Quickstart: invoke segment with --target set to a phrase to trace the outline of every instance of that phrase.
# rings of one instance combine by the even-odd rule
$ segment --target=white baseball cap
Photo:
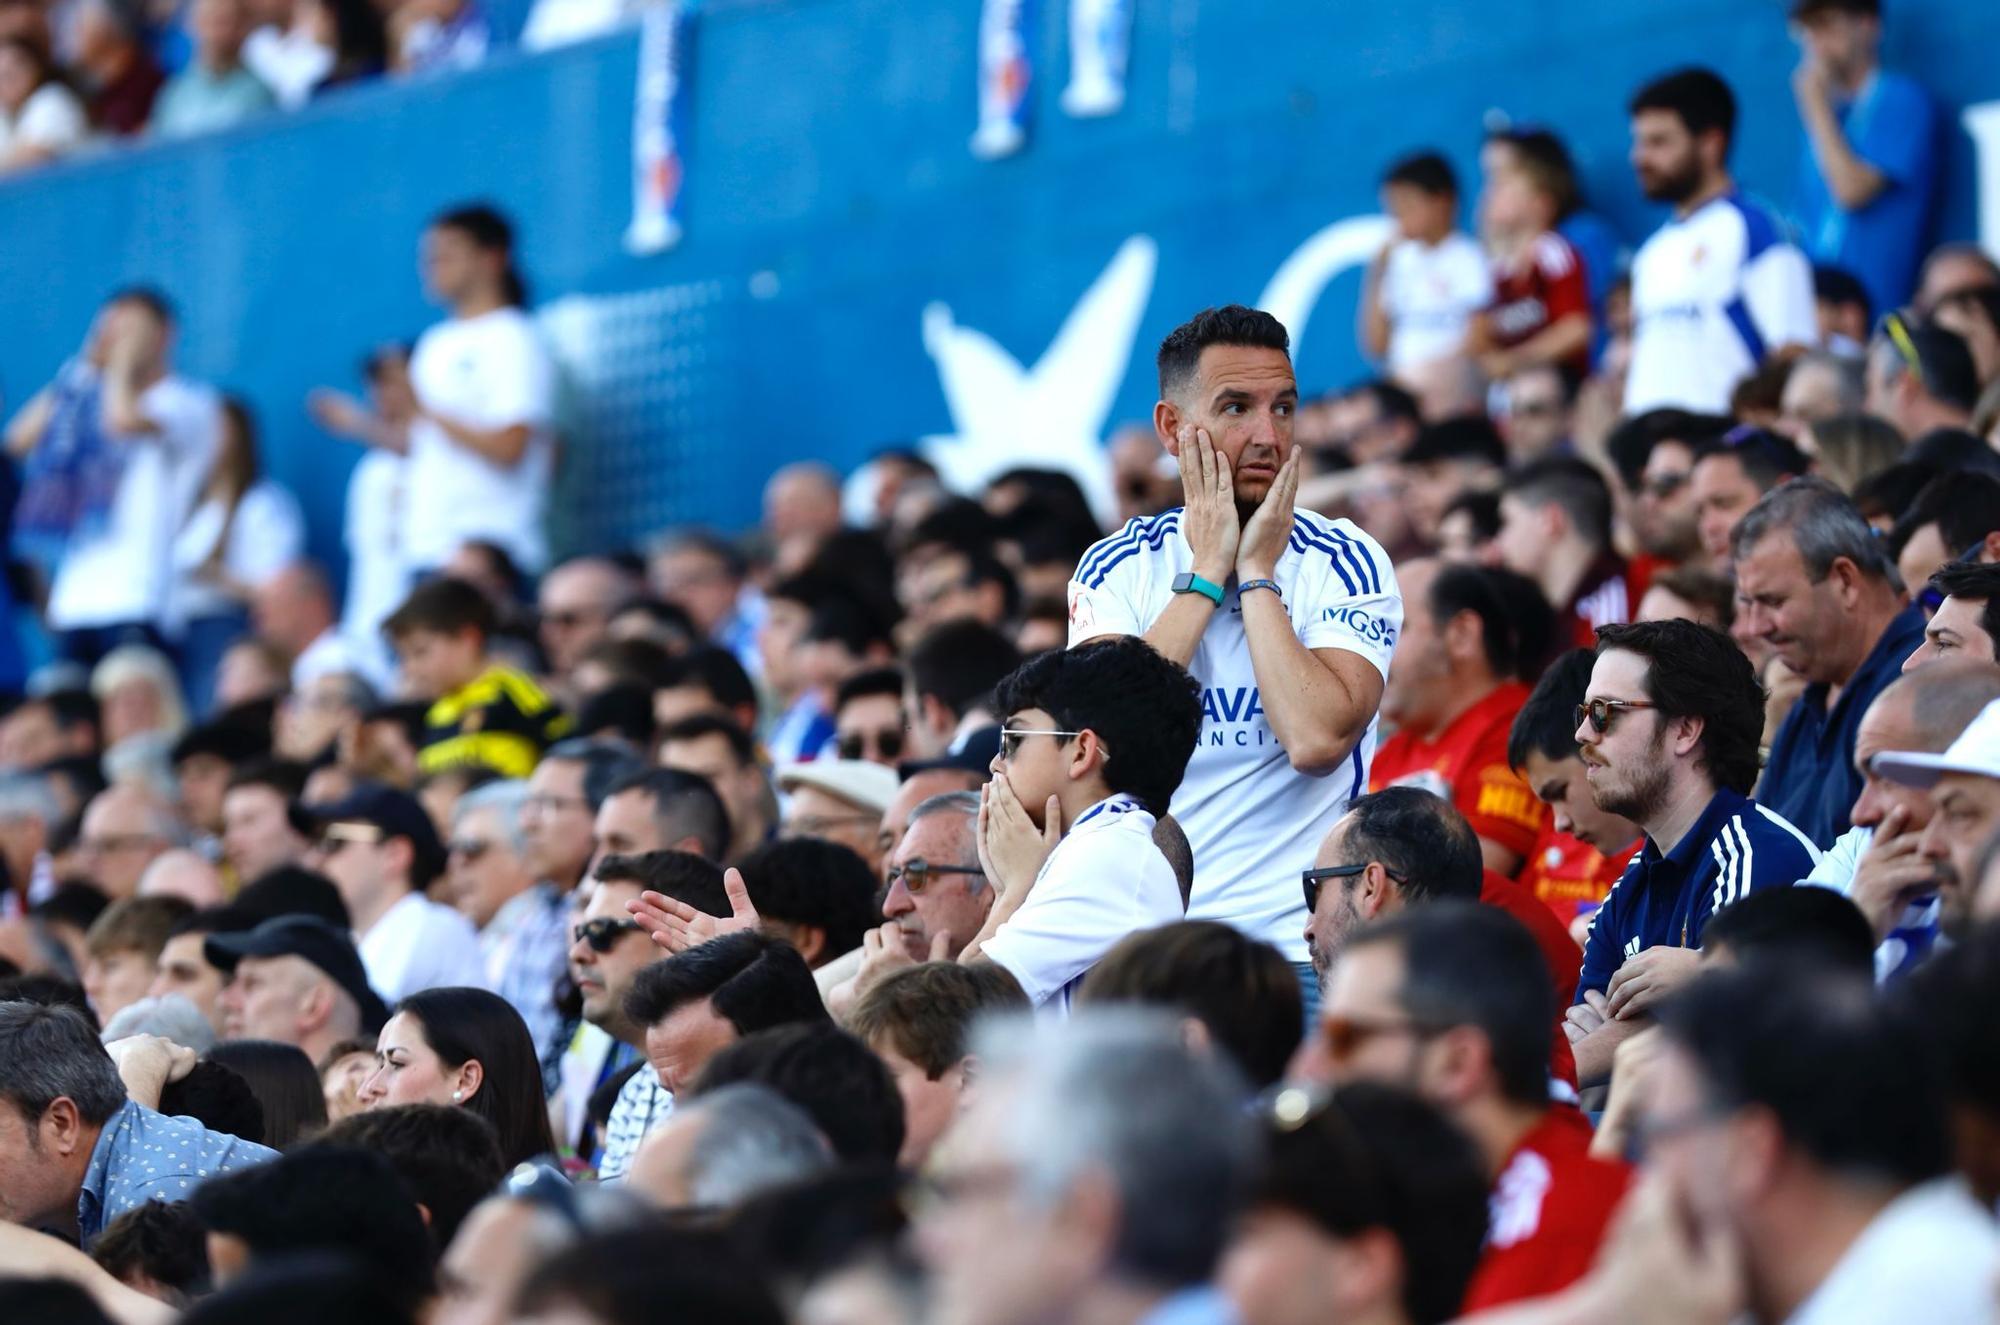
[[[1942,754],[1907,751],[1890,751],[1877,754],[1871,765],[1876,772],[1898,783],[1919,788],[1929,788],[1946,774],[1961,774],[2000,779],[2000,699],[1987,705]]]
[[[780,791],[788,793],[801,787],[812,787],[860,809],[880,815],[885,812],[898,793],[900,782],[895,770],[880,764],[858,760],[815,760],[788,765],[778,770],[775,780]]]

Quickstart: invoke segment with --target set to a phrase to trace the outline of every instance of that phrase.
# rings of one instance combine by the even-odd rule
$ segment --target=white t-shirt
[[[981,953],[1013,974],[1037,1009],[1065,1015],[1076,987],[1100,958],[1128,934],[1183,920],[1181,896],[1173,868],[1151,839],[1156,820],[1136,799],[1120,793],[1099,802],[1080,815],[1043,864],[1025,904],[987,941]]]
[[[265,85],[285,109],[297,109],[306,104],[315,89],[332,71],[336,53],[304,31],[267,25],[251,33],[244,41],[241,53],[242,62]]]
[[[305,523],[299,504],[289,491],[273,481],[261,480],[245,491],[229,529],[229,541],[222,558],[222,570],[237,583],[256,588],[294,562],[304,553]],[[226,512],[220,500],[208,499],[199,505],[175,538],[172,551],[175,579],[168,618],[176,626],[189,620],[232,612],[242,604],[194,573],[204,565],[222,535]]]
[[[90,537],[72,539],[64,551],[50,594],[48,617],[53,628],[66,630],[144,622],[164,625],[172,578],[170,554],[176,535],[186,522],[214,460],[221,428],[220,402],[213,389],[171,374],[145,390],[139,400],[140,410],[160,431],[123,438],[107,433],[112,444],[126,447],[125,465],[104,530]]]
[[[445,986],[489,987],[476,931],[462,914],[413,891],[389,909],[366,933],[359,936],[356,945],[373,990],[390,1005],[422,989]]]
[[[1220,920],[1273,945],[1295,963],[1307,960],[1301,871],[1310,867],[1323,836],[1351,798],[1364,792],[1378,733],[1373,720],[1347,761],[1332,773],[1314,777],[1294,771],[1265,714],[1234,585],[1212,617],[1188,669],[1202,686],[1203,721],[1198,744],[1170,810],[1189,838],[1196,864],[1190,919]],[[1339,649],[1361,655],[1386,676],[1404,611],[1388,556],[1354,524],[1301,510],[1275,571],[1295,633],[1306,649]],[[1172,601],[1174,576],[1192,570],[1193,553],[1179,530],[1180,508],[1133,522],[1086,552],[1069,587],[1070,645],[1107,634],[1143,635]]]
[[[412,385],[424,409],[481,430],[527,425],[533,432],[520,463],[503,468],[455,441],[434,423],[421,419],[411,427],[402,547],[406,568],[415,573],[436,569],[465,541],[486,539],[504,548],[525,571],[538,572],[546,561],[545,509],[553,468],[552,422],[556,389],[555,367],[532,320],[524,311],[512,307],[435,325],[417,341],[410,367]]]
[[[52,153],[68,151],[82,144],[88,135],[88,121],[82,104],[71,90],[60,83],[50,82],[42,85],[29,95],[18,114],[11,114],[0,108],[0,157],[6,157],[18,146],[31,145]]]
[[[1785,1325],[1876,1325],[1885,1321],[1988,1322],[1994,1318],[1994,1283],[2000,1268],[2000,1236],[1990,1212],[1981,1208],[1955,1178],[1943,1178],[1914,1187],[1887,1205],[1853,1242],[1811,1296],[1788,1319]]]
[[[405,457],[386,450],[370,449],[359,461],[349,476],[344,519],[344,542],[349,558],[348,584],[342,619],[342,631],[355,639],[377,639],[382,622],[398,607],[407,593],[409,578],[402,548],[409,463]]]
[[[1474,315],[1492,303],[1493,291],[1489,264],[1479,245],[1463,233],[1454,233],[1434,247],[1412,239],[1402,240],[1391,249],[1380,279],[1379,299],[1392,327],[1386,364],[1394,373],[1461,352]]]
[[[1627,416],[1667,407],[1727,415],[1733,388],[1771,352],[1787,345],[1816,345],[1818,336],[1811,267],[1803,252],[1785,241],[1772,215],[1737,194],[1712,199],[1687,217],[1669,220],[1645,242],[1634,260],[1631,275],[1634,331],[1624,404]]]

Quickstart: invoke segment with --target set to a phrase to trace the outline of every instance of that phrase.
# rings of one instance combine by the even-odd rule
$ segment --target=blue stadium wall
[[[694,27],[683,242],[656,257],[627,254],[636,35],[630,32],[538,57],[507,55],[458,80],[363,88],[214,139],[94,160],[0,187],[0,386],[11,410],[78,341],[100,296],[124,281],[157,282],[184,308],[183,365],[250,398],[264,421],[271,468],[307,501],[315,551],[337,559],[341,493],[356,452],[311,428],[300,402],[320,382],[356,386],[356,359],[374,343],[413,336],[430,318],[415,277],[415,239],[426,218],[453,201],[488,197],[520,218],[523,264],[570,370],[561,543],[574,548],[627,539],[676,519],[736,526],[755,519],[757,486],[775,465],[810,455],[846,465],[893,441],[1015,429],[1023,451],[1085,444],[1092,431],[1149,410],[1151,347],[1190,310],[1259,296],[1285,261],[1332,222],[1371,213],[1378,170],[1399,152],[1436,144],[1470,177],[1482,123],[1495,114],[1560,128],[1576,149],[1594,202],[1634,238],[1656,223],[1625,169],[1625,96],[1643,78],[1687,61],[1707,62],[1733,81],[1745,106],[1738,173],[1768,197],[1789,195],[1802,140],[1790,102],[1784,0],[1446,0],[1384,5],[1298,0],[1138,0],[1125,109],[1105,119],[1069,119],[1056,103],[1067,72],[1066,4],[1039,6],[1031,141],[1018,156],[991,163],[971,156],[979,0],[741,0],[705,6]],[[1974,233],[1974,152],[1958,112],[2000,97],[2000,4],[1900,0],[1892,6],[1888,62],[1918,74],[1949,108],[1952,127],[1940,236]],[[1359,374],[1351,333],[1356,271],[1327,283],[1299,349],[1302,384],[1323,389]],[[1100,298],[1044,362],[1064,322],[1091,288]]]

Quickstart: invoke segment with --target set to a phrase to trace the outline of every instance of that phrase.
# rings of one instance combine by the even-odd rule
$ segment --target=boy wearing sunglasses
[[[1083,976],[1126,935],[1182,919],[1184,911],[1178,877],[1152,837],[1158,817],[1164,815],[1194,750],[1201,719],[1196,683],[1187,671],[1135,637],[1118,636],[1035,657],[1004,679],[995,692],[996,709],[1006,717],[992,782],[984,789],[978,837],[980,861],[997,895],[992,911],[959,960],[996,962],[1012,973],[1037,1009],[1064,1016]]]
[[[1795,826],[1749,798],[1758,773],[1764,696],[1747,658],[1721,633],[1690,622],[1671,620],[1602,628],[1585,701],[1576,708],[1576,734],[1591,796],[1601,811],[1624,816],[1644,829],[1645,841],[1596,914],[1587,943],[1576,1002],[1568,1015],[1580,1082],[1586,1088],[1607,1078],[1616,1044],[1648,1025],[1647,1012],[1694,973],[1706,921],[1716,911],[1762,887],[1792,885],[1809,876],[1821,853]]]

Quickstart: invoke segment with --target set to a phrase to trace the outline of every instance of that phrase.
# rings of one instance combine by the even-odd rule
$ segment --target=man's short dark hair
[[[1374,859],[1400,877],[1404,897],[1415,902],[1477,899],[1482,888],[1484,866],[1478,839],[1463,815],[1449,802],[1421,788],[1393,786],[1351,800],[1340,820],[1347,825],[1340,848],[1351,864]]]
[[[1733,457],[1753,484],[1765,493],[1788,480],[1806,474],[1810,468],[1811,460],[1787,438],[1760,428],[1745,427],[1733,430],[1721,437],[1705,442],[1696,448],[1694,460],[1696,464],[1715,456]]]
[[[869,1044],[883,1043],[936,1080],[966,1057],[973,1023],[983,1015],[1029,1011],[1030,1004],[1015,978],[997,963],[929,962],[892,972],[871,987],[845,1019],[847,1028]]]
[[[923,634],[912,646],[906,659],[911,685],[917,695],[934,697],[955,716],[962,717],[966,712],[990,702],[995,685],[1021,662],[1019,651],[1005,634],[976,620],[966,619],[941,624]]]
[[[1290,343],[1287,329],[1269,312],[1234,304],[1203,310],[1164,337],[1156,357],[1161,397],[1168,400],[1185,390],[1195,377],[1202,352],[1211,345],[1273,349],[1289,356]]]
[[[724,886],[722,869],[711,860],[685,851],[668,849],[632,855],[612,855],[600,860],[592,876],[602,882],[628,882],[680,901],[704,913],[727,918],[732,912]]]
[[[1737,115],[1736,100],[1728,84],[1719,76],[1706,68],[1693,67],[1670,73],[1647,84],[1634,95],[1629,106],[1629,115],[1636,116],[1645,111],[1667,111],[1677,116],[1691,135],[1699,136],[1712,130],[1721,132],[1726,151],[1733,141]]]
[[[297,1253],[343,1251],[365,1261],[398,1299],[413,1307],[432,1293],[435,1252],[414,1199],[385,1157],[367,1150],[315,1142],[262,1165],[210,1178],[191,1195],[192,1208],[211,1232],[236,1236],[248,1245],[253,1263]]]
[[[232,771],[226,783],[226,791],[259,786],[273,790],[288,803],[298,801],[311,771],[309,767],[295,761],[266,757],[251,760]]]
[[[2000,661],[2000,565],[1971,562],[1952,562],[1939,569],[1931,578],[1930,585],[1940,596],[1984,603],[1979,618],[1981,627],[1993,643],[1996,661]]]
[[[836,689],[833,711],[836,716],[849,703],[858,699],[884,696],[894,698],[900,703],[904,685],[904,673],[896,666],[864,668],[843,680]]]
[[[726,649],[711,645],[698,645],[675,658],[671,669],[661,677],[658,689],[672,689],[686,687],[699,688],[707,692],[718,705],[733,712],[743,707],[756,707],[757,699],[754,684],[738,659]]]
[[[804,1110],[820,1128],[839,1160],[852,1164],[894,1165],[905,1136],[904,1110],[898,1088],[883,1062],[856,1036],[823,1020],[811,1023],[786,1025],[749,1036],[719,1051],[702,1070],[693,1092],[694,1098],[732,1083],[751,1082],[770,1088]]]
[[[1825,1169],[1870,1182],[1921,1183],[1946,1171],[1951,1159],[1943,1072],[1930,1045],[1876,1001],[1870,978],[1803,969],[1780,962],[1754,963],[1705,973],[1659,1009],[1658,1019],[1668,1041],[1692,1057],[1712,1106],[1728,1111],[1754,1107],[1772,1115],[1788,1144]]]
[[[58,1098],[70,1098],[84,1122],[101,1126],[127,1101],[127,1092],[90,1019],[72,1007],[13,1001],[0,1003],[0,1102],[10,1103],[31,1126]]]
[[[205,1228],[185,1201],[167,1202],[154,1198],[124,1212],[110,1222],[89,1249],[91,1258],[103,1269],[125,1284],[142,1275],[176,1295],[177,1299],[168,1304],[181,1308],[208,1291],[210,1280]]]
[[[1899,522],[1907,516],[1925,489],[1939,478],[1941,471],[1936,465],[1906,459],[1864,479],[1856,485],[1852,495],[1857,507],[1866,519]],[[1896,541],[1893,530],[1888,539],[1891,556],[1900,556],[1902,544]],[[1965,478],[1967,473],[1963,471],[1952,475],[1953,479]]]
[[[393,641],[420,631],[444,635],[455,635],[467,630],[476,631],[482,639],[490,638],[497,628],[497,616],[492,603],[480,590],[460,580],[441,576],[421,583],[412,590],[401,605],[384,620],[382,630]]]
[[[860,947],[865,931],[882,922],[875,895],[880,882],[861,857],[844,845],[818,838],[798,837],[766,843],[746,855],[737,865],[759,914],[769,920],[818,928],[824,932],[824,958],[836,957]]]
[[[428,1227],[437,1253],[448,1247],[466,1216],[498,1185],[506,1170],[493,1124],[471,1110],[446,1105],[414,1104],[377,1108],[351,1115],[328,1128],[322,1138],[326,1143],[376,1152],[386,1158],[421,1206],[429,1213]]]
[[[210,1131],[223,1133],[253,1144],[264,1145],[266,1135],[264,1107],[244,1077],[229,1066],[204,1059],[196,1062],[184,1078],[166,1083],[159,1095],[159,1111],[170,1116],[193,1117]]]
[[[1561,508],[1575,532],[1596,548],[1610,545],[1613,507],[1611,489],[1597,469],[1588,462],[1569,456],[1549,456],[1531,462],[1508,474],[1503,481],[1503,491],[1534,508],[1553,504]]]
[[[1532,753],[1553,761],[1577,755],[1575,708],[1585,698],[1596,655],[1593,649],[1577,648],[1562,654],[1545,669],[1526,702],[1517,713],[1510,731],[1507,754],[1510,767],[1520,773]]]
[[[1945,406],[1969,413],[1976,407],[1982,389],[1976,362],[1965,339],[1956,332],[1935,323],[1907,323],[1904,328],[1915,362],[1914,370],[1924,390]],[[1912,370],[1909,361],[1885,334],[1877,338],[1873,352],[1898,375]]]
[[[1199,686],[1188,672],[1134,636],[1111,636],[1030,658],[997,686],[994,705],[1004,719],[1033,708],[1046,711],[1062,731],[1095,731],[1104,746],[1103,780],[1112,791],[1132,794],[1156,817],[1166,814],[1195,748],[1202,719]]]
[[[1950,557],[1961,556],[2000,526],[2000,478],[1981,472],[1960,470],[1930,478],[1897,520],[1886,540],[1890,557],[1899,558],[1912,537],[1924,527],[1935,525]]]
[[[1434,197],[1455,199],[1460,192],[1455,172],[1445,157],[1434,151],[1426,151],[1404,157],[1393,163],[1384,173],[1381,181],[1384,186],[1407,186]]]
[[[663,746],[671,742],[698,740],[713,736],[721,736],[730,748],[732,756],[740,768],[756,763],[757,751],[753,738],[733,719],[714,714],[696,714],[673,723],[659,732],[659,743]]]
[[[1837,560],[1847,560],[1862,576],[1902,588],[1900,578],[1880,539],[1845,493],[1827,479],[1814,475],[1789,480],[1768,491],[1739,521],[1731,533],[1731,554],[1739,563],[1756,544],[1777,533],[1789,533],[1811,583],[1823,583]]]
[[[550,747],[543,756],[543,760],[576,763],[583,766],[582,793],[594,815],[613,788],[630,774],[644,770],[645,764],[632,749],[620,742],[576,737],[561,741]]]
[[[1467,462],[1501,469],[1507,462],[1505,446],[1494,424],[1484,416],[1463,415],[1442,419],[1424,426],[1399,459],[1400,464],[1418,467],[1442,463]]]
[[[1299,1043],[1304,1012],[1297,972],[1274,948],[1227,925],[1208,921],[1185,921],[1127,935],[1091,968],[1078,993],[1079,1004],[1132,1003],[1173,1008],[1198,1019],[1255,1088],[1278,1083]]]
[[[676,1325],[782,1325],[786,1319],[762,1276],[747,1263],[734,1240],[719,1232],[650,1224],[581,1240],[547,1258],[527,1276],[514,1305],[522,1315],[552,1316],[568,1307],[573,1318],[586,1318],[604,1325],[647,1325],[662,1318],[662,1304],[669,1301]]]
[[[625,1012],[637,1026],[654,1027],[677,1009],[704,1000],[742,1036],[798,1021],[825,1021],[828,1015],[809,967],[794,946],[780,939],[754,931],[740,931],[719,937],[640,969],[626,997]]]
[[[136,305],[144,309],[164,327],[170,328],[176,324],[176,312],[172,301],[159,287],[146,284],[133,284],[116,289],[104,300],[105,306],[124,304]],[[114,4],[108,8],[119,8]]]
[[[1839,307],[1854,306],[1859,308],[1864,322],[1873,319],[1873,304],[1865,286],[1855,274],[1845,268],[1825,263],[1815,263],[1812,274],[1815,301]]]
[[[653,804],[653,814],[663,838],[672,843],[693,835],[701,842],[702,854],[710,860],[721,860],[732,839],[732,828],[725,806],[711,784],[703,776],[681,770],[662,768],[639,768],[627,773],[609,785],[604,799],[634,790],[643,792]]]
[[[1368,944],[1395,943],[1405,964],[1399,998],[1403,1010],[1420,1026],[1440,1031],[1460,1026],[1473,1026],[1485,1034],[1500,1091],[1509,1102],[1542,1107],[1549,1101],[1548,1060],[1550,1037],[1557,1013],[1546,961],[1529,929],[1507,912],[1466,899],[1407,909],[1358,929],[1345,945],[1348,956]]]
[[[1274,1125],[1266,1131],[1266,1150],[1252,1205],[1294,1211],[1336,1238],[1351,1240],[1372,1229],[1384,1229],[1394,1237],[1400,1251],[1403,1306],[1411,1325],[1439,1325],[1457,1317],[1483,1248],[1488,1220],[1488,1183],[1482,1156],[1469,1138],[1437,1109],[1406,1089],[1361,1081],[1339,1089],[1302,1123]]]
[[[269,1265],[252,1265],[248,1272],[220,1292],[197,1301],[179,1321],[179,1325],[267,1325],[280,1319],[287,1325],[353,1325],[364,1320],[371,1325],[419,1325],[418,1306],[405,1286],[389,1281],[357,1254],[341,1252],[288,1253]]]
[[[1873,978],[1875,939],[1869,924],[1851,900],[1829,888],[1802,886],[1759,889],[1716,912],[1702,931],[1702,947],[1708,951],[1724,947],[1738,961],[1777,961],[1814,965],[1839,973],[1862,978]]]
[[[1479,619],[1483,653],[1495,676],[1504,681],[1529,681],[1541,673],[1555,637],[1555,614],[1536,583],[1506,569],[1457,564],[1444,567],[1432,582],[1427,606],[1433,621],[1442,626],[1463,612],[1471,612]]]
[[[101,1028],[87,995],[79,983],[47,971],[36,971],[0,977],[0,1003],[19,1002],[48,1007],[65,1007],[81,1015],[94,1032]]]
[[[575,711],[574,730],[584,736],[622,740],[642,749],[651,746],[654,732],[653,692],[649,686],[617,682],[582,699]]]
[[[1422,420],[1421,411],[1415,397],[1403,387],[1386,379],[1377,378],[1360,382],[1340,394],[1343,400],[1366,397],[1373,402],[1382,421],[1395,421],[1406,422],[1413,428],[1419,426]]]
[[[1760,771],[1765,693],[1750,662],[1730,638],[1709,627],[1678,619],[1599,627],[1597,655],[1613,649],[1634,653],[1648,661],[1644,695],[1662,721],[1686,717],[1703,719],[1699,748],[1702,765],[1715,784],[1748,796]]]

